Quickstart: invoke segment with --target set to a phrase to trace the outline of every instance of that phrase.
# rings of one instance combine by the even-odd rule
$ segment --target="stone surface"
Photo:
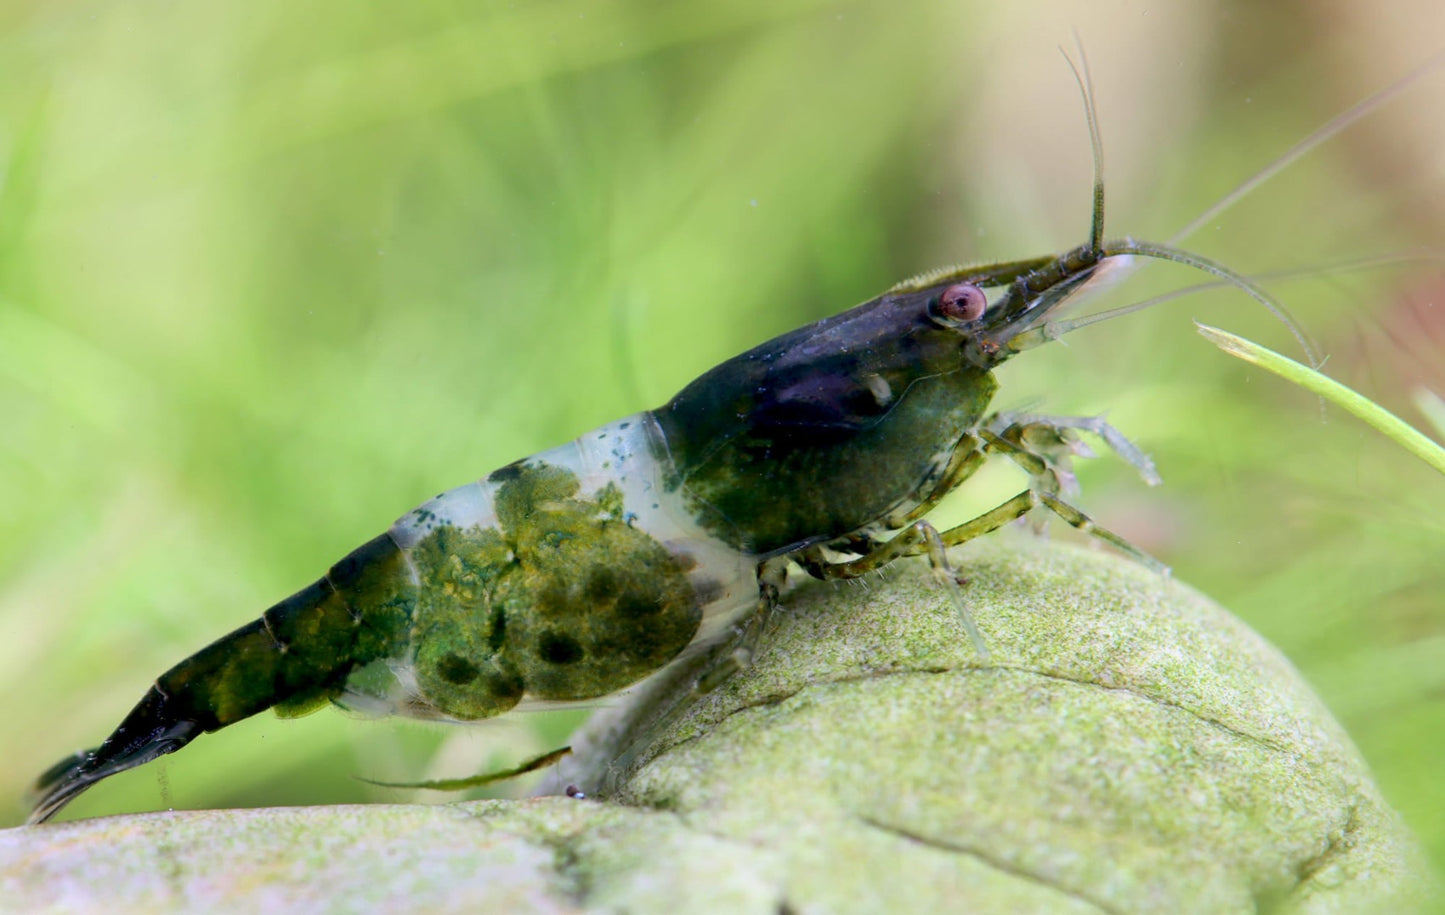
[[[752,667],[660,725],[637,729],[675,694],[655,685],[593,723],[552,779],[588,788],[588,800],[549,796],[529,801],[148,814],[0,831],[0,897],[6,909],[353,911],[357,910],[719,912],[1172,912],[1425,910],[1440,900],[1413,841],[1380,797],[1354,747],[1285,659],[1233,617],[1183,586],[1101,553],[992,536],[955,554],[970,580],[963,590],[990,647],[987,659],[974,653],[950,602],[920,561],[899,562],[866,584],[809,584],[789,593]]]

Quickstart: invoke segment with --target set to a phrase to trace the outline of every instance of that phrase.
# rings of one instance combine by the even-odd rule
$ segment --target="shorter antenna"
[[[1079,34],[1075,31],[1074,36],[1079,62],[1078,66],[1061,46],[1060,51],[1071,70],[1082,94],[1090,137],[1093,162],[1093,202],[1089,248],[1096,253],[1101,252],[1104,230],[1104,202],[1103,147],[1097,117],[1097,111],[1087,59]]]

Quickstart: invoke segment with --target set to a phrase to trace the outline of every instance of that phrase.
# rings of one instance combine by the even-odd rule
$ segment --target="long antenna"
[[[1415,263],[1441,263],[1445,256],[1427,251],[1372,256],[1329,264],[1295,268],[1248,275],[1243,278],[1257,286],[1278,281],[1326,276]],[[1048,338],[1055,339],[1080,328],[1145,310],[1185,296],[1237,285],[1231,280],[1222,279],[1172,290],[1146,299],[1076,318],[1049,322]]]
[[[1335,117],[1293,146],[1272,163],[1246,180],[1202,213],[1168,240],[1168,244],[1176,245],[1285,168],[1315,148],[1381,107],[1445,62],[1445,50],[1428,57],[1425,62],[1391,85],[1366,98]]]
[[[1263,305],[1282,323],[1288,328],[1305,353],[1311,367],[1318,369],[1323,363],[1316,349],[1301,327],[1284,306],[1253,283],[1239,274],[1208,258],[1175,247],[1130,239],[1110,243],[1109,254],[1116,256],[1120,254],[1135,254],[1183,264],[1220,278],[1244,292]]]
[[[1291,332],[1305,353],[1311,367],[1318,368],[1322,363],[1316,349],[1284,306],[1250,280],[1209,258],[1172,246],[1126,238],[1111,240],[1103,244],[1098,253],[1098,260],[1127,255],[1139,256],[1181,264],[1214,276],[1236,287],[1264,306]],[[1038,323],[1036,311],[1044,315],[1069,293],[1066,288],[1064,294],[1043,305],[1044,297],[1035,298],[1032,307],[1024,306],[1018,322],[998,331],[1000,342],[1013,352],[1025,350],[1097,321],[1138,310],[1136,305],[1106,313],[1107,317],[1089,317],[1063,322],[1047,321]],[[1058,258],[1047,272],[1053,286],[1061,288],[1085,275],[1077,270],[1070,271],[1069,257],[1083,253],[1083,246]],[[1010,288],[1010,292],[1028,282],[1026,277]],[[1047,287],[1038,291],[1048,293]]]

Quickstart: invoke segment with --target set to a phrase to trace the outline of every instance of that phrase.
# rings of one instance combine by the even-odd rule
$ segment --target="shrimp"
[[[1096,163],[1090,237],[1066,252],[1001,263],[940,269],[901,282],[869,301],[766,342],[707,371],[660,408],[628,416],[434,497],[334,564],[319,579],[163,673],[100,747],[64,759],[37,779],[29,823],[42,823],[95,783],[181,749],[195,739],[271,708],[289,718],[332,704],[367,714],[470,723],[542,703],[585,702],[621,692],[701,649],[727,648],[693,688],[704,693],[747,664],[791,562],[818,579],[856,579],[905,556],[926,556],[980,656],[988,650],[945,551],[1042,508],[1149,566],[1168,570],[1070,503],[1079,431],[1094,433],[1151,483],[1158,480],[1150,459],[1098,418],[1013,415],[990,411],[1001,363],[1072,328],[1052,319],[1110,264],[1136,256],[1177,262],[1225,279],[1296,327],[1269,295],[1220,264],[1170,245],[1103,237],[1104,200],[1098,134],[1085,75],[1081,78]],[[1023,491],[970,521],[940,532],[926,517],[989,460],[1000,457],[1021,466],[1030,479]]]

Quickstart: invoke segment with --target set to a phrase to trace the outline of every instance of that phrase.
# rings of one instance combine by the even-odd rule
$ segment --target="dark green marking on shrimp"
[[[575,474],[552,465],[527,463],[507,467],[495,508],[504,533],[489,529],[442,528],[420,542],[412,556],[424,585],[412,632],[417,683],[423,698],[444,716],[464,720],[491,717],[511,709],[525,694],[547,700],[587,700],[619,690],[664,665],[689,644],[701,621],[701,605],[680,561],[652,538],[623,520],[620,493],[610,483],[592,499],[580,498]]]
[[[334,565],[326,576],[164,673],[101,747],[69,757],[40,777],[31,822],[42,822],[94,782],[176,751],[202,733],[214,731],[272,707],[285,717],[303,714],[349,694],[394,702],[401,688],[396,669],[413,668],[416,693],[403,697],[409,714],[471,721],[512,709],[525,695],[554,700],[588,699],[616,691],[661,667],[690,643],[702,619],[700,602],[686,575],[687,562],[623,519],[621,493],[610,483],[591,498],[581,497],[575,473],[542,462],[514,464],[499,474],[496,507],[500,528],[440,525],[405,553],[388,532],[365,544]]]

